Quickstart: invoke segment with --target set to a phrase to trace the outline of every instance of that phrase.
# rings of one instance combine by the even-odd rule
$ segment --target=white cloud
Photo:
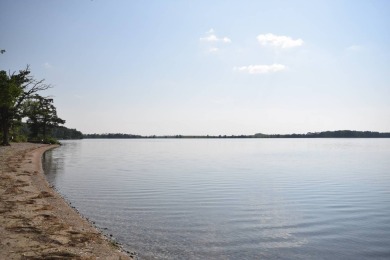
[[[42,65],[47,69],[51,69],[52,67],[52,65],[48,62],[46,62]]]
[[[271,46],[284,49],[302,46],[304,42],[302,39],[292,39],[291,37],[285,36],[280,36],[269,33],[267,34],[262,34],[257,36],[257,39],[261,45],[266,46]]]
[[[207,33],[206,31],[206,36],[200,38],[200,41],[207,42],[217,42],[230,43],[231,41],[231,39],[225,36],[226,37],[220,37],[220,38],[216,36],[214,29],[210,29]]]
[[[213,47],[212,46],[209,50],[209,52],[218,52],[219,50],[219,48]]]
[[[245,72],[251,74],[265,74],[277,72],[282,71],[287,69],[288,68],[284,65],[280,64],[273,64],[271,65],[252,65],[239,67],[235,67],[234,69],[241,72]]]
[[[223,37],[222,40],[222,41],[226,43],[230,43],[231,41],[231,39],[227,37]]]
[[[201,37],[200,39],[201,41],[212,42],[216,42],[220,40],[221,39],[218,39],[216,35],[212,34],[211,34],[206,37]]]

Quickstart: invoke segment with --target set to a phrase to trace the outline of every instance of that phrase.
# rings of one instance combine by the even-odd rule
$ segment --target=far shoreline
[[[179,139],[247,139],[251,138],[256,139],[269,139],[288,138],[293,139],[308,138],[312,139],[321,138],[390,138],[390,132],[357,131],[351,130],[337,130],[335,131],[311,132],[304,134],[265,134],[259,133],[252,135],[185,135],[177,134],[179,135],[150,135],[146,136],[140,135],[119,133],[91,134],[84,134],[82,139]]]

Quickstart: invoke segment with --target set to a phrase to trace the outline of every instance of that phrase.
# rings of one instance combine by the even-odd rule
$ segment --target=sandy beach
[[[123,259],[133,259],[120,250],[118,246],[105,237],[94,227],[66,203],[50,186],[46,180],[42,170],[41,159],[42,155],[46,150],[55,148],[57,146],[49,145],[22,143],[14,143],[8,147],[0,147],[0,259]]]

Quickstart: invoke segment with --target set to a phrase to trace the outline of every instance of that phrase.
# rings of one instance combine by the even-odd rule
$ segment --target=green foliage
[[[29,138],[28,141],[34,143],[53,144],[60,144],[60,142],[56,139],[52,137],[45,137],[39,136],[37,137]]]
[[[26,134],[24,125],[20,122],[19,121],[15,121],[10,130],[10,138],[12,142],[26,142],[27,140],[27,134]]]
[[[28,140],[27,136],[23,135],[16,135],[14,136],[13,137],[12,142],[20,143],[21,142],[27,142]]]
[[[0,121],[2,133],[3,145],[9,145],[8,140],[9,130],[12,124],[12,122],[16,117],[17,112],[18,108],[17,105],[19,100],[18,99],[23,93],[23,87],[22,85],[25,81],[24,76],[27,74],[24,72],[19,73],[21,74],[15,75],[9,75],[4,71],[0,71]]]
[[[18,79],[18,77],[11,76],[10,78],[5,71],[0,71],[0,108],[3,109],[10,109],[14,106],[16,102],[18,97],[22,94],[23,90],[21,86],[21,82]]]
[[[15,137],[13,138],[21,139],[18,135],[17,127],[20,126],[22,118],[26,116],[26,108],[28,108],[27,103],[31,102],[34,98],[38,97],[37,93],[50,88],[50,85],[44,84],[44,80],[35,80],[30,74],[28,65],[25,70],[20,70],[19,73],[7,74],[5,70],[0,71],[0,123],[2,135],[2,145],[9,145],[9,139]],[[64,120],[58,119],[57,123],[60,123]],[[56,121],[57,119],[51,119],[52,121]]]
[[[82,139],[83,137],[83,136],[82,132],[78,131],[75,129],[70,129],[63,126],[56,126],[58,127],[54,127],[51,132],[51,136],[52,136],[57,139],[63,140],[70,139]]]
[[[35,80],[30,74],[28,65],[25,70],[20,70],[19,73],[7,74],[5,70],[0,71],[0,115],[1,137],[3,145],[9,145],[9,141],[25,141],[28,135],[33,142],[54,143],[59,143],[51,134],[54,133],[55,137],[65,139],[82,138],[82,133],[74,129],[70,130],[66,128],[57,128],[66,121],[58,117],[56,109],[51,98],[44,97],[38,94],[39,92],[50,88],[50,85],[44,84],[44,80]],[[22,123],[22,119],[27,117],[27,124]],[[6,50],[0,50],[2,54]]]
[[[48,135],[49,136],[53,138],[58,140],[77,139],[82,139],[83,137],[83,133],[75,129],[70,129],[66,127],[62,126],[56,126],[49,130]],[[24,141],[27,141],[27,137],[29,137],[29,140],[36,142],[41,142],[43,138],[43,136],[37,137],[30,137],[32,136],[31,131],[27,123],[21,123],[20,127],[15,128],[11,131],[13,137],[12,141],[15,141],[15,138],[17,138]],[[1,132],[0,135],[1,137]]]
[[[35,138],[41,135],[46,138],[49,131],[60,124],[64,124],[66,120],[60,119],[57,115],[56,109],[53,104],[53,99],[43,97],[36,94],[27,101],[24,106],[24,115],[28,117],[27,124],[30,129],[31,133],[31,137]]]

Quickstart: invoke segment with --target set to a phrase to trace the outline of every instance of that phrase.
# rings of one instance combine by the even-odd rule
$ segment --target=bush
[[[39,137],[34,137],[36,138],[31,138],[27,140],[30,142],[35,143],[52,144],[60,144],[60,142],[59,141],[52,137],[45,137],[47,138]]]
[[[14,142],[18,143],[21,142],[27,142],[27,137],[23,135],[16,135],[15,137],[14,135],[11,141]]]

